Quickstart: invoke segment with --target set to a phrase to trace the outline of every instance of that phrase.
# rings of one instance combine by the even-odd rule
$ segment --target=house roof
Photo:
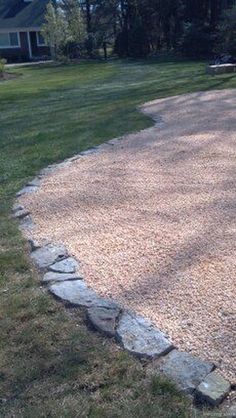
[[[50,0],[34,0],[30,1],[20,0],[0,0],[0,29],[16,29],[25,28],[40,27],[44,22],[44,18],[47,4]]]

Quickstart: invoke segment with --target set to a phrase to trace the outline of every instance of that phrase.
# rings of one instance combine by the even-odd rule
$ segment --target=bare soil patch
[[[20,198],[25,207],[30,210],[36,223],[35,236],[55,242],[64,242],[71,254],[79,258],[87,282],[102,295],[112,296],[125,306],[131,308],[149,318],[162,330],[167,333],[178,347],[215,363],[231,382],[235,384],[236,366],[236,189],[236,90],[223,90],[192,94],[158,100],[144,105],[142,110],[159,122],[155,126],[144,131],[127,136],[111,145],[104,145],[101,153],[84,157],[46,177],[39,192]]]

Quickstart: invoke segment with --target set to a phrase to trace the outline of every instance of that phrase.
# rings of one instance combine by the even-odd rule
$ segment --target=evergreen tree
[[[210,55],[213,49],[214,38],[221,20],[222,13],[235,4],[236,0],[130,0],[58,0],[58,6],[52,11],[52,4],[48,10],[47,18],[48,22],[47,28],[52,28],[44,33],[56,51],[58,43],[66,44],[73,43],[81,52],[82,44],[86,47],[87,55],[92,57],[103,47],[105,59],[107,57],[107,46],[114,47],[115,52],[122,57],[144,57],[150,54],[156,54],[163,50],[177,50],[196,58]],[[222,28],[221,33],[223,37],[227,38],[227,33]],[[65,34],[67,41],[63,42]]]

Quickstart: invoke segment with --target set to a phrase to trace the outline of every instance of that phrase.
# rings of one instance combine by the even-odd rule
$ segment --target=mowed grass
[[[1,327],[0,350],[0,416],[21,418],[42,417],[137,417],[173,418],[194,416],[189,401],[180,394],[172,384],[160,377],[151,377],[146,364],[140,362],[118,348],[113,341],[107,340],[87,328],[84,322],[84,313],[77,310],[66,310],[40,287],[38,274],[29,261],[27,244],[20,235],[16,222],[10,218],[10,211],[16,192],[43,167],[72,155],[80,151],[122,134],[142,129],[152,125],[152,121],[136,110],[137,105],[152,99],[202,90],[236,87],[236,76],[230,75],[213,77],[205,75],[205,63],[149,60],[144,62],[112,61],[107,63],[97,62],[82,63],[78,65],[26,67],[13,70],[19,77],[0,83],[0,315]]]

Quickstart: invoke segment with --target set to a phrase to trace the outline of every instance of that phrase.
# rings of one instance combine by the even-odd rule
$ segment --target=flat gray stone
[[[47,272],[44,276],[42,280],[42,282],[46,283],[53,282],[60,282],[70,280],[81,280],[82,278],[81,279],[77,273],[73,274],[69,273],[67,274],[55,272]]]
[[[27,210],[23,208],[24,209],[19,209],[19,210],[14,212],[13,214],[13,218],[22,219],[31,214],[30,213],[28,210]]]
[[[104,307],[96,307],[96,306],[88,309],[87,314],[89,320],[95,328],[96,329],[104,334],[108,336],[113,337],[116,335],[116,329],[118,321],[118,320],[121,310],[118,306],[111,309],[108,309]]]
[[[27,183],[27,187],[30,186],[34,186],[39,187],[41,183],[41,182],[40,178],[37,177]]]
[[[49,268],[50,271],[61,273],[75,273],[76,271],[79,267],[79,265],[75,259],[71,257],[69,257],[65,259],[54,264],[52,264]]]
[[[236,64],[232,64],[228,63],[226,64],[221,64],[213,65],[209,65],[206,70],[208,74],[214,75],[215,74],[219,74],[232,73],[236,72]]]
[[[62,168],[69,167],[67,166],[71,165],[71,161],[69,161],[68,159],[62,162],[57,164],[57,169]]]
[[[28,215],[24,216],[24,217],[20,219],[19,229],[22,231],[32,230],[34,228],[34,224],[32,219],[30,215]]]
[[[38,188],[37,186],[27,186],[25,187],[19,191],[16,195],[18,197],[22,196],[22,195],[31,193],[35,192]]]
[[[170,378],[174,380],[181,389],[186,393],[191,394],[196,388],[206,377],[214,368],[214,364],[209,362],[202,361],[202,360],[191,355],[191,354],[174,350],[166,356],[160,368],[163,373]]]
[[[57,261],[67,256],[67,252],[65,247],[62,245],[57,245],[49,244],[45,246],[38,249],[37,249],[31,253],[31,257],[37,266],[42,269],[46,268],[53,264]]]
[[[93,147],[88,149],[84,151],[82,151],[80,152],[80,156],[85,156],[89,155],[94,154],[97,152],[97,148]]]
[[[228,381],[225,380],[220,374],[215,371],[213,371],[213,372],[206,376],[206,378],[200,384],[197,388],[196,391],[196,395],[199,400],[209,403],[214,406],[218,406],[227,395],[229,394],[231,386]]]
[[[38,241],[32,238],[28,240],[29,246],[30,244],[31,251],[35,251],[35,250],[40,248],[41,246]]]
[[[56,165],[51,165],[47,167],[43,169],[42,169],[38,175],[39,179],[40,178],[44,176],[46,176],[52,173],[56,170]]]
[[[113,139],[112,139],[106,142],[108,144],[114,146],[112,145],[117,145],[120,141],[122,138],[115,138]]]
[[[76,155],[68,159],[68,161],[72,162],[77,160],[81,158],[81,155],[79,154]]]
[[[87,287],[86,283],[82,280],[77,280],[73,281],[67,281],[51,285],[49,289],[51,293],[65,302],[69,302],[70,304],[88,308],[93,306],[102,307],[106,307],[107,309],[111,309],[117,306],[114,302],[98,297],[96,293],[92,290]]]
[[[117,329],[117,336],[126,350],[141,357],[145,357],[156,358],[161,356],[169,352],[174,348],[172,344],[164,334],[159,330],[152,325],[150,321],[147,320],[142,317],[129,312],[124,312],[121,317]]]
[[[15,203],[12,209],[12,213],[15,213],[21,210],[24,210],[24,207],[21,205],[17,203],[16,205]]]

